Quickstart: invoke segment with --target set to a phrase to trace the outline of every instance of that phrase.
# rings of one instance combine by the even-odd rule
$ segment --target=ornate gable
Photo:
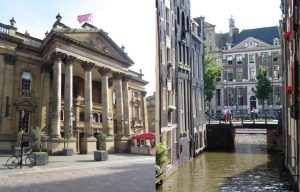
[[[262,47],[271,47],[270,45],[266,43],[255,38],[250,37],[248,38],[236,45],[232,48],[233,50],[236,49],[236,50],[239,49],[250,49]]]
[[[133,64],[133,62],[121,48],[110,38],[109,37],[106,32],[102,31],[101,29],[91,28],[86,28],[82,29],[62,29],[55,31],[75,40],[85,44],[86,45],[97,49],[108,54],[113,56],[115,58],[122,60],[126,60],[128,63]]]

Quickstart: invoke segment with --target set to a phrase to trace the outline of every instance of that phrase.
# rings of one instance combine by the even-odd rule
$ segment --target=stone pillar
[[[101,100],[102,106],[102,124],[103,130],[106,135],[112,135],[113,133],[113,128],[111,127],[109,122],[111,117],[110,118],[109,112],[110,112],[109,107],[109,103],[108,84],[108,74],[110,71],[110,69],[103,67],[98,70],[101,75],[101,90],[102,102]]]
[[[144,123],[143,121],[144,131],[145,133],[149,132],[148,123],[148,114],[147,107],[146,96],[147,92],[146,91],[142,91],[142,102],[143,110],[142,108],[143,112],[143,119]]]
[[[84,137],[81,143],[81,153],[87,154],[88,153],[93,153],[94,150],[96,150],[96,140],[93,136],[92,127],[93,120],[92,113],[92,69],[94,65],[95,64],[88,62],[86,62],[82,64],[82,69],[83,67],[85,75],[84,92],[84,112],[85,126],[84,133],[85,131]]]
[[[124,136],[124,119],[123,102],[123,95],[122,84],[122,80],[123,74],[119,73],[115,73],[114,75],[115,81],[116,97],[117,115],[117,134],[122,136],[123,134]]]
[[[49,111],[49,104],[50,86],[50,77],[51,65],[49,64],[44,63],[41,67],[42,77],[41,75],[41,80],[42,98],[41,104],[40,119],[40,124],[41,128],[44,128],[44,126],[47,130],[47,133],[51,133],[50,130],[48,130],[50,128],[49,123],[49,116],[50,118]]]
[[[61,127],[60,119],[61,109],[61,69],[63,54],[59,52],[53,52],[51,56],[52,60],[54,60],[53,69],[53,85],[52,96],[51,121],[51,138],[61,138],[61,133],[60,135]]]
[[[127,76],[123,76],[123,86],[122,84],[123,91],[123,109],[124,113],[123,117],[124,133],[127,137],[128,136],[130,135],[130,128],[129,111],[129,104],[128,81],[130,78],[130,76],[126,75]]]
[[[65,80],[64,99],[64,134],[66,135],[70,135],[72,139],[74,137],[72,133],[73,133],[73,123],[72,119],[74,110],[73,109],[73,63],[76,58],[72,56],[67,56],[64,58],[65,68]]]
[[[65,56],[64,61],[63,59],[65,66],[65,79],[64,100],[64,135],[65,141],[67,145],[65,147],[69,149],[73,149],[73,152],[77,153],[76,152],[76,139],[74,138],[73,131],[73,116],[75,112],[75,109],[73,105],[73,64],[76,58],[72,56]]]
[[[0,87],[2,88],[1,91],[3,91],[0,95],[1,100],[2,98],[2,104],[0,103],[1,108],[1,112],[0,121],[1,122],[0,127],[0,133],[9,133],[18,132],[18,127],[14,130],[10,129],[12,128],[11,122],[13,116],[14,118],[14,114],[12,114],[13,103],[12,102],[13,90],[14,90],[13,86],[15,69],[16,57],[15,55],[8,54],[4,54],[4,62],[5,64],[2,69],[3,69],[3,73],[1,74],[4,75],[0,77],[2,81],[1,82],[2,85]]]

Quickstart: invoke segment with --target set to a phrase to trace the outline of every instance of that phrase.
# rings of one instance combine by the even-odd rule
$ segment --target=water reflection
[[[277,192],[291,191],[291,186],[288,180],[288,175],[283,169],[283,162],[282,157],[278,154],[268,154],[266,147],[266,135],[236,135],[236,147],[235,151],[229,152],[205,152],[193,160],[178,169],[168,180],[164,182],[162,186],[157,189],[158,192],[180,192],[191,192],[195,191],[200,192],[216,192],[220,191],[225,192],[240,191],[244,192],[261,191],[268,191]]]

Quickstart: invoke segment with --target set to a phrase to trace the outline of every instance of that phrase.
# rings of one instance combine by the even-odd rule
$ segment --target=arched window
[[[177,24],[180,25],[180,14],[179,7],[177,7],[177,14],[176,12],[177,16]]]
[[[30,72],[26,71],[25,70],[22,74],[22,95],[25,96],[30,96],[31,86],[32,77]]]

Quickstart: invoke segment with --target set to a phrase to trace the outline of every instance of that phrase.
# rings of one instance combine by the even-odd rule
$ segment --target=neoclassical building
[[[108,35],[105,31],[87,23],[83,24],[81,28],[70,28],[61,22],[61,17],[58,13],[52,29],[43,40],[33,37],[28,33],[17,32],[14,19],[10,20],[10,25],[0,24],[0,124],[0,149],[9,149],[15,144],[17,134],[20,129],[24,129],[24,143],[29,146],[34,145],[30,137],[32,128],[42,127],[46,134],[43,140],[43,148],[53,154],[61,152],[65,145],[65,136],[70,136],[69,146],[79,153],[89,153],[100,147],[96,137],[101,133],[107,134],[104,147],[111,152],[125,152],[129,151],[130,135],[148,132],[146,97],[145,86],[147,82],[142,79],[143,74],[129,70],[134,63],[128,56],[123,47],[119,47]]]

